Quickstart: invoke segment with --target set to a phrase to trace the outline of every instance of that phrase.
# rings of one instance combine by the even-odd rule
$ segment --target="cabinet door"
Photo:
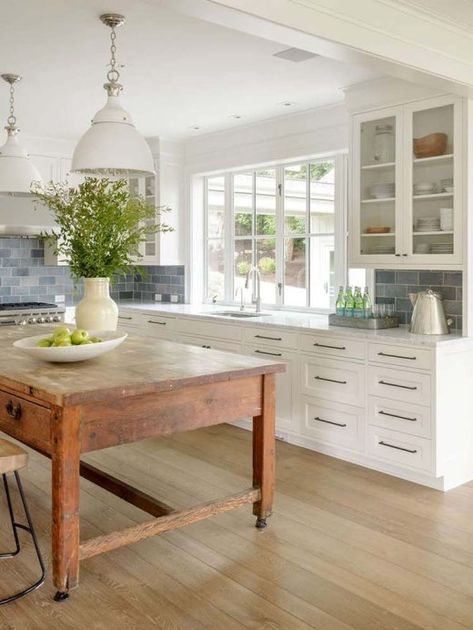
[[[453,97],[441,97],[411,104],[405,106],[405,133],[406,137],[404,166],[405,196],[404,206],[406,213],[403,250],[402,254],[407,264],[444,265],[461,263],[462,257],[462,159],[462,136],[461,132],[462,116],[462,101]]]
[[[294,413],[295,399],[294,388],[296,361],[296,354],[277,347],[270,347],[263,344],[256,346],[243,346],[242,353],[262,358],[266,358],[284,362],[286,365],[286,372],[276,374],[276,429],[296,431]]]
[[[130,194],[143,197],[150,205],[156,208],[158,207],[158,201],[157,178],[153,175],[143,177],[135,177],[129,179],[129,186]],[[155,265],[159,264],[159,233],[147,235],[145,239],[140,246],[140,252],[142,256],[137,263],[145,265]],[[146,223],[150,225],[155,225],[157,221],[156,217],[155,219],[149,219]]]
[[[352,188],[349,231],[350,235],[350,264],[356,266],[375,266],[387,263],[398,263],[402,250],[402,107],[396,107],[358,115],[353,118],[352,157],[351,161],[352,175]]]

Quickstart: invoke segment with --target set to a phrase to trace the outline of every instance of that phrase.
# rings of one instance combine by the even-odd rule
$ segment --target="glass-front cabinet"
[[[129,178],[129,191],[132,196],[141,196],[151,205],[157,208],[157,178],[153,175],[143,177]],[[139,261],[140,264],[149,265],[158,264],[158,234],[155,233],[146,235],[146,240],[140,245],[140,252],[143,257]],[[154,225],[157,219],[151,219],[148,222]]]
[[[351,266],[405,265],[426,267],[452,265],[461,265],[462,259],[461,155],[461,100],[453,97],[439,97],[353,116],[352,167],[349,232],[350,237],[349,262]]]

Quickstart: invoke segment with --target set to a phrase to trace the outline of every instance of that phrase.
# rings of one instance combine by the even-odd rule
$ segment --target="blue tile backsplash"
[[[55,296],[65,296],[66,304],[71,305],[77,302],[81,297],[81,286],[75,287],[68,266],[44,266],[44,243],[40,238],[20,237],[0,237],[0,303],[35,301],[55,302]],[[116,276],[111,288],[111,297],[116,300],[131,300],[154,301],[155,294],[161,294],[161,302],[171,302],[171,296],[177,296],[178,303],[183,303],[185,298],[185,285],[184,266],[145,266],[146,276],[130,274],[123,276]]]

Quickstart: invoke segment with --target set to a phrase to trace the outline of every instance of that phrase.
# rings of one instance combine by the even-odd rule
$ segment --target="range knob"
[[[47,316],[46,318],[45,316],[45,323],[51,323],[52,320],[51,317]]]
[[[37,318],[37,323],[41,324],[45,323],[45,318],[41,316]]]
[[[60,316],[56,315],[52,318],[53,323],[54,322],[60,322],[61,320]]]
[[[32,317],[28,319],[28,324],[36,324],[37,322],[36,318],[34,317]]]

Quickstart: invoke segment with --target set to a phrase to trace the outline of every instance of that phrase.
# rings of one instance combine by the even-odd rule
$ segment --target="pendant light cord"
[[[117,84],[120,75],[118,70],[116,67],[116,46],[115,42],[117,37],[115,28],[113,25],[111,28],[111,36],[110,34],[111,44],[110,49],[111,55],[110,64],[110,69],[107,74],[107,78],[109,82],[113,84]]]
[[[7,120],[8,126],[9,129],[12,130],[16,129],[16,121],[17,123],[16,117],[14,113],[14,85],[12,82],[10,85],[10,97],[9,101],[10,105],[10,112],[9,116]]]

